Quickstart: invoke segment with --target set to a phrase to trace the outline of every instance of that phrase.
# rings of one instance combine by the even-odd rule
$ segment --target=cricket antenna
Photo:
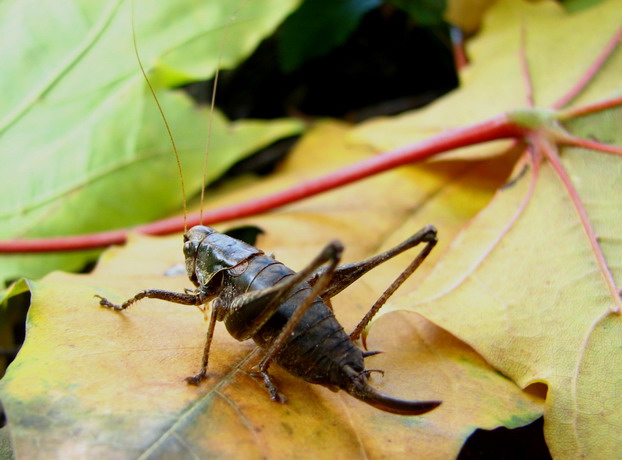
[[[208,155],[210,150],[211,144],[213,121],[215,106],[215,101],[219,75],[224,39],[228,30],[228,23],[224,33],[222,34],[219,46],[218,56],[212,91],[208,120],[207,140],[204,158],[203,173],[201,186],[200,209],[199,221],[201,226],[203,224],[203,213],[205,194],[205,190],[207,181]],[[233,15],[229,21],[230,24]]]
[[[142,74],[147,85],[151,93],[159,111],[169,137],[175,157],[180,179],[181,190],[183,202],[184,218],[184,234],[187,230],[187,202],[184,178],[179,153],[171,129],[159,100],[151,83],[147,75],[138,51],[135,26],[135,0],[131,0],[131,21],[133,46],[134,52]]]
[[[216,68],[214,75],[214,82],[212,88],[211,102],[209,111],[207,137],[206,148],[204,158],[203,174],[201,188],[199,223],[203,226],[203,212],[205,196],[205,190],[207,183],[208,159],[208,155],[210,151],[212,135],[212,130],[215,107],[216,92],[217,90],[224,45],[229,32],[230,26],[235,19],[238,12],[246,2],[241,2],[229,17],[221,35],[218,50],[218,54]]]

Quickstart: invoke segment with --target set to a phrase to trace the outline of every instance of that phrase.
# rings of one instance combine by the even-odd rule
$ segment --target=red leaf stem
[[[525,168],[530,168],[529,189],[518,205],[515,211],[492,241],[484,248],[476,259],[462,273],[460,277],[444,289],[425,301],[432,301],[441,297],[452,291],[469,279],[475,271],[483,264],[502,241],[518,220],[524,213],[533,196],[539,175],[541,157],[535,151],[535,145],[531,142],[527,147],[526,151],[520,158],[515,171]],[[497,191],[497,195],[504,192]]]
[[[238,204],[210,210],[203,213],[203,223],[212,224],[265,212],[285,205],[380,173],[396,167],[423,160],[442,152],[483,142],[505,138],[516,138],[525,134],[525,129],[508,119],[507,115],[503,114],[480,123],[448,131],[418,143],[378,155],[319,178],[313,179],[286,190],[270,195]],[[83,235],[23,240],[0,241],[0,253],[52,252],[81,250],[99,248],[117,244],[123,244],[126,240],[129,230],[116,230]],[[132,231],[152,235],[161,235],[184,231],[184,217],[178,216],[132,228]],[[198,225],[200,219],[199,212],[188,216],[188,226]]]
[[[563,120],[588,115],[611,108],[622,106],[622,95],[620,96],[579,107],[568,109],[558,112],[557,120]]]
[[[528,107],[534,107],[533,86],[533,81],[531,77],[526,50],[526,28],[523,20],[521,21],[520,34],[519,59],[522,77],[525,87],[525,96]]]
[[[617,155],[622,155],[622,147],[610,144],[607,144],[570,135],[566,133],[562,135],[556,135],[555,140],[561,144],[573,146],[591,150],[599,151],[599,152]]]
[[[621,26],[604,48],[577,83],[563,96],[552,105],[552,108],[558,109],[565,106],[573,100],[590,82],[616,48],[619,43],[622,39],[622,28]]]
[[[541,138],[538,144],[539,149],[545,154],[551,165],[564,185],[569,196],[579,216],[580,220],[590,244],[600,270],[612,299],[614,306],[608,310],[619,315],[622,311],[622,300],[620,296],[620,289],[616,284],[608,265],[599,243],[594,229],[578,192],[574,186],[561,162],[557,149],[557,145],[553,144],[548,140]]]

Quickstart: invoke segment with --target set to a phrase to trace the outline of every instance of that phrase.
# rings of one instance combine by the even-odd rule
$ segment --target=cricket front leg
[[[121,304],[115,304],[103,297],[98,295],[94,296],[100,299],[100,306],[117,311],[122,311],[126,309],[134,303],[144,298],[158,299],[180,304],[196,306],[200,308],[208,302],[213,296],[206,291],[200,290],[193,292],[180,293],[162,290],[151,289],[142,291]],[[193,376],[186,378],[187,383],[193,385],[197,385],[208,377],[207,370],[208,364],[209,352],[214,332],[216,319],[218,314],[218,307],[222,304],[216,298],[212,306],[212,310],[207,335],[206,342],[203,353],[202,364],[200,371]]]
[[[212,340],[218,315],[218,311],[222,304],[220,299],[215,299],[212,303],[211,315],[206,338],[206,342],[204,348],[202,360],[202,367],[198,373],[185,379],[186,382],[191,385],[197,386],[209,376],[207,372],[209,353]]]
[[[144,290],[138,293],[133,297],[121,304],[115,304],[103,297],[95,294],[95,297],[100,299],[100,306],[111,309],[115,311],[122,311],[126,309],[134,303],[144,298],[158,299],[180,304],[198,306],[200,306],[208,300],[203,292],[194,293],[179,293],[162,290],[151,289],[147,290]]]

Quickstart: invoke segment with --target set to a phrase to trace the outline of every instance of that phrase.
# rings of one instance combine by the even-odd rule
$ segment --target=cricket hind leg
[[[390,259],[423,242],[427,243],[433,247],[436,243],[436,228],[431,225],[427,225],[398,245],[384,252],[358,262],[350,263],[341,265],[336,268],[329,286],[321,293],[321,297],[326,301],[333,297],[352,284],[365,274],[374,268]],[[320,269],[314,273],[314,276],[310,278],[309,283],[314,284],[317,279],[325,269]],[[426,252],[430,253],[431,248]]]
[[[298,288],[300,284],[306,281],[323,265],[335,258],[339,259],[344,247],[337,241],[333,241],[324,247],[317,257],[303,269],[269,287],[259,290],[246,292],[237,296],[227,304],[226,309],[230,311],[246,310],[259,311],[255,318],[244,318],[244,322],[237,319],[234,337],[240,341],[252,338],[266,323],[280,307]]]
[[[437,242],[437,232],[435,227],[428,225],[397,246],[382,253],[363,262],[363,269],[362,274],[360,269],[354,273],[355,279],[347,278],[348,282],[342,289],[371,269],[389,259],[421,243],[426,243],[423,248],[406,268],[390,285],[380,296],[352,332],[349,336],[353,341],[361,337],[362,332],[381,308],[391,296],[414,272],[421,264],[430,253]],[[363,345],[366,350],[365,341],[363,337]],[[366,261],[370,266],[365,266]]]
[[[272,380],[271,375],[265,370],[263,371],[249,372],[249,376],[263,380],[263,382],[270,395],[270,399],[275,402],[282,403],[286,403],[286,398],[283,394],[278,391],[278,389]]]
[[[408,266],[391,284],[381,295],[350,335],[351,340],[358,339],[364,329],[390,297],[412,274],[429,254],[437,242],[437,229],[431,225],[427,225],[406,240],[394,247],[382,253],[359,262],[341,265],[336,268],[329,285],[320,294],[324,301],[328,300],[349,286],[370,270],[401,253],[421,243],[425,243],[424,247]],[[309,282],[314,285],[327,269],[320,269]]]
[[[271,362],[280,352],[296,326],[300,321],[308,309],[312,306],[314,301],[329,284],[333,273],[340,261],[343,248],[340,242],[336,242],[329,243],[315,260],[299,273],[305,273],[307,277],[313,273],[319,264],[323,264],[328,262],[328,266],[316,280],[314,284],[308,293],[289,319],[259,363],[254,367],[257,371],[249,372],[251,376],[261,378],[269,392],[272,400],[278,402],[285,402],[284,396],[279,393],[268,372],[268,368]]]

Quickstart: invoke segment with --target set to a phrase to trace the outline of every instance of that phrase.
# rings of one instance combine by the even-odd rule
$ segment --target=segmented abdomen
[[[364,369],[362,352],[352,342],[334,316],[333,312],[318,296],[295,328],[291,336],[275,360],[291,373],[312,383],[342,387],[347,381],[342,369],[346,365],[359,372]],[[225,282],[235,286],[236,290],[241,293],[268,288],[294,274],[292,270],[270,257],[261,255],[249,259],[247,269],[237,276],[230,277]],[[297,307],[310,292],[311,286],[304,281],[298,285],[293,292],[253,337],[254,341],[263,348],[269,348]],[[231,320],[239,326],[239,322],[246,316],[245,321],[252,321],[248,314],[257,315],[257,311],[238,311]],[[227,328],[235,329],[236,324],[231,324],[227,321]]]

